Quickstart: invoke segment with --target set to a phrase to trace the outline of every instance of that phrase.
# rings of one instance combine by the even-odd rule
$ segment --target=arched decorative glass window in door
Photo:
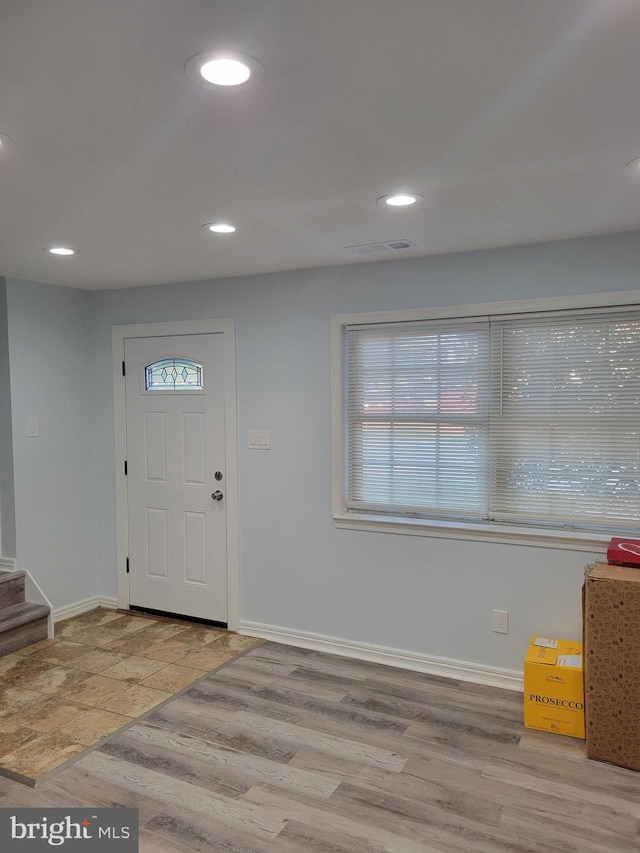
[[[202,365],[188,359],[176,357],[157,361],[145,367],[145,390],[150,391],[160,390],[165,391],[203,391],[203,369]]]

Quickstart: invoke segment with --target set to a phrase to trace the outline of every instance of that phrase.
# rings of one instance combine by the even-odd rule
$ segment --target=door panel
[[[182,423],[184,455],[184,481],[186,485],[205,485],[206,469],[205,424],[205,417],[204,412],[185,412],[182,416]]]
[[[224,480],[219,484],[213,476],[216,470],[224,471],[225,437],[223,337],[221,333],[126,339],[125,344],[126,375],[125,380],[130,605],[193,616],[227,623],[226,500],[214,501],[210,495],[218,488],[224,493]],[[188,359],[203,367],[198,374],[203,388],[187,384],[194,372],[174,366],[173,359]],[[149,366],[165,359],[170,361],[161,369],[150,371]]]
[[[145,420],[143,437],[145,446],[145,455],[146,469],[145,474],[147,482],[167,483],[167,470],[166,466],[167,458],[166,431],[166,412],[146,411],[144,415]]]
[[[146,507],[146,523],[144,532],[146,536],[146,546],[144,567],[148,576],[168,580],[169,576],[168,569],[168,514],[166,508]]]

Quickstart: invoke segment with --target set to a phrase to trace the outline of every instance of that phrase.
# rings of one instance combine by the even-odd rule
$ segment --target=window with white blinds
[[[640,526],[640,311],[549,312],[535,315],[346,327],[347,508],[350,512],[575,528],[637,531]]]

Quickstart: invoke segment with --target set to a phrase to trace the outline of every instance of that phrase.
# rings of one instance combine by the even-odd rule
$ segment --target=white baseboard
[[[5,557],[0,556],[0,571],[8,571],[12,572],[16,570],[16,562],[15,558],[11,558]]]
[[[100,607],[111,609],[117,609],[118,605],[117,597],[95,596],[90,598],[57,608],[53,612],[53,621],[58,622],[91,610]]]
[[[353,641],[319,634],[297,631],[286,628],[241,620],[238,633],[280,643],[356,659],[464,681],[523,692],[523,675],[521,671],[487,666],[470,662],[433,656],[404,650]]]

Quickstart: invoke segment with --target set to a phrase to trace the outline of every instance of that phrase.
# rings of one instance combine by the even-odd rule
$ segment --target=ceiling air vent
[[[415,248],[415,245],[404,239],[400,239],[390,241],[367,244],[357,245],[345,247],[345,250],[352,254],[362,256],[388,254],[396,253]]]

